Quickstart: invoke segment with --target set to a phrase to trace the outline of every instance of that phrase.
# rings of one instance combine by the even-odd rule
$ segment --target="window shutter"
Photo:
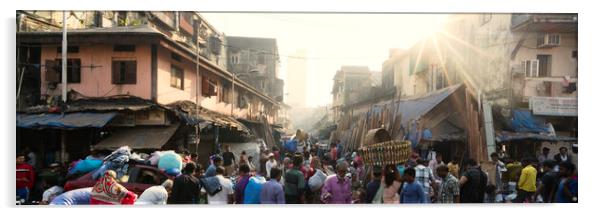
[[[137,67],[136,61],[127,61],[125,65],[126,65],[126,67],[125,83],[130,84],[136,84],[136,73]]]
[[[117,61],[113,61],[112,64],[112,84],[120,84],[119,77],[119,62]]]
[[[58,69],[58,65],[56,61],[52,60],[45,60],[46,74],[46,76],[45,77],[47,82],[53,83],[60,82],[60,74]]]
[[[539,60],[531,60],[531,69],[532,77],[539,77]]]
[[[203,76],[202,79],[202,94],[206,96],[209,95],[209,84],[206,77]]]

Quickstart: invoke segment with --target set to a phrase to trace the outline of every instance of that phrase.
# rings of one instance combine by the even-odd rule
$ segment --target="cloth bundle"
[[[123,146],[118,149],[111,153],[111,154],[104,158],[102,166],[93,173],[93,178],[96,179],[102,175],[105,171],[110,170],[114,170],[117,174],[118,179],[125,175],[128,169],[128,163],[131,156],[131,149],[127,146]]]

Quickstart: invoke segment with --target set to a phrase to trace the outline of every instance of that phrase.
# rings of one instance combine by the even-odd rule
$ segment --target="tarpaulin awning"
[[[401,100],[396,104],[397,108],[397,114],[402,116],[402,123],[405,127],[411,120],[414,120],[421,116],[426,114],[451,95],[463,85],[459,84],[457,85],[451,86],[431,93],[426,96],[417,98]],[[380,110],[375,107],[367,114],[369,115],[375,112],[380,114]]]
[[[93,113],[79,112],[77,113],[70,113],[56,114],[52,113],[32,114],[17,114],[17,127],[26,128],[41,129],[45,128],[68,129],[83,128],[87,127],[100,128],[105,126],[108,122],[114,118],[117,114],[112,112],[108,113]]]
[[[496,133],[496,141],[499,142],[505,142],[523,140],[528,140],[549,141],[577,141],[577,138],[573,137],[559,136],[550,136],[545,134],[529,133],[513,132],[504,131]]]
[[[510,122],[513,130],[517,132],[531,132],[533,133],[548,132],[548,128],[545,124],[544,119],[533,116],[529,110],[525,110],[513,109],[513,116]]]
[[[132,149],[161,149],[173,135],[179,127],[179,124],[173,124],[169,126],[141,126],[130,128],[124,128],[117,131],[106,139],[91,147],[96,150],[114,150],[124,146],[128,146]]]

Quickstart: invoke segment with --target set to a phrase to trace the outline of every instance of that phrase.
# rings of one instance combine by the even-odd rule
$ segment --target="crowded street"
[[[188,11],[51,11],[17,10],[16,180],[16,205],[121,205],[370,204],[444,204],[477,203],[495,204],[578,203],[577,13],[376,14],[346,13],[211,13]],[[394,25],[412,30],[395,30]]]

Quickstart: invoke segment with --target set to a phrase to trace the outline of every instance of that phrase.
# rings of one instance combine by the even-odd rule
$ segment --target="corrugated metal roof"
[[[165,145],[173,135],[179,127],[179,124],[175,123],[167,127],[163,126],[151,126],[143,127],[123,128],[117,131],[113,134],[96,145],[92,146],[93,149],[100,150],[114,150],[124,146],[128,146],[132,149],[161,149],[163,145]]]
[[[210,122],[217,126],[222,127],[231,127],[246,134],[250,134],[250,130],[243,124],[232,117],[197,106],[193,102],[189,101],[177,101],[166,105],[172,110],[179,114],[178,115],[182,119],[189,125],[193,125],[198,124],[202,122]],[[195,108],[198,110],[198,116],[195,112]]]

